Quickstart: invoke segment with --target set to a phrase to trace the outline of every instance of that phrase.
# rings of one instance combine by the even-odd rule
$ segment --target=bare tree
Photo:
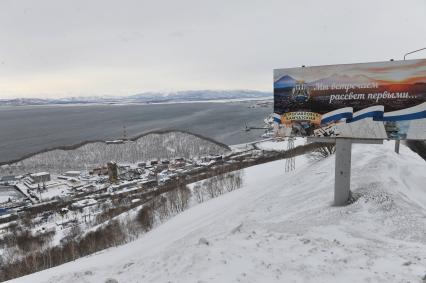
[[[198,203],[200,203],[204,201],[204,193],[203,186],[200,184],[198,183],[194,185],[193,189],[193,193]]]
[[[317,148],[312,151],[309,155],[310,158],[316,160],[320,159],[325,158],[334,154],[336,149],[335,146],[335,144],[331,144],[331,143],[329,144],[324,144],[320,147]]]
[[[137,221],[143,230],[146,231],[150,230],[152,228],[153,222],[154,221],[152,208],[148,206],[145,206],[141,209],[140,209],[136,217]]]

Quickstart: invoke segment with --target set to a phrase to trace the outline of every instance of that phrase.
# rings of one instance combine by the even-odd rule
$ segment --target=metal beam
[[[343,138],[335,137],[307,137],[307,142],[310,143],[316,142],[325,143],[336,143],[336,140],[341,139],[349,139],[353,142],[351,143],[370,144],[383,144],[383,140],[381,139],[360,138],[347,138],[341,137]]]
[[[426,47],[419,49],[409,52],[405,54],[403,59],[405,60],[407,55],[411,54],[424,50],[426,50]]]
[[[323,143],[334,143],[336,142],[336,138],[326,137],[307,137],[307,142],[310,143],[318,142]]]

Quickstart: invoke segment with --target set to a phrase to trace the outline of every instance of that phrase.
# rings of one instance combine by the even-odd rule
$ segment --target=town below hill
[[[137,148],[133,153],[133,160],[127,160],[116,147],[134,146],[138,141],[119,141],[104,143],[104,147],[113,147],[113,151],[103,147],[103,151],[114,152],[121,158],[119,162],[100,159],[95,163],[85,163],[83,158],[89,151],[79,157],[74,151],[70,151],[82,167],[72,170],[63,166],[59,170],[33,171],[28,162],[24,160],[7,168],[15,171],[18,165],[21,174],[3,175],[0,179],[0,237],[2,241],[0,248],[0,258],[5,269],[3,280],[43,269],[43,266],[27,266],[19,271],[10,273],[19,262],[47,250],[51,251],[64,248],[78,238],[85,239],[85,234],[80,231],[98,231],[111,228],[111,221],[135,211],[154,201],[166,201],[168,211],[164,217],[173,215],[186,208],[191,195],[201,202],[239,188],[241,184],[241,169],[301,154],[319,147],[315,144],[306,145],[290,151],[276,150],[265,142],[258,142],[236,146],[232,148],[181,132],[171,133],[145,137],[144,143],[156,141],[158,148],[165,147],[166,151],[157,151],[158,158],[142,159],[150,155],[137,155]],[[194,146],[182,148],[180,143],[167,144],[168,140],[183,141],[189,138],[193,140]],[[80,256],[86,255],[108,247],[112,242],[96,245],[95,249],[86,249]],[[70,258],[66,257],[52,262],[52,266],[66,262]],[[205,181],[207,183],[193,191],[191,185]],[[38,157],[40,165],[49,159],[33,156],[32,162]],[[69,159],[55,155],[63,163]],[[130,241],[132,237],[126,234],[126,241]],[[298,144],[305,143],[302,138]]]

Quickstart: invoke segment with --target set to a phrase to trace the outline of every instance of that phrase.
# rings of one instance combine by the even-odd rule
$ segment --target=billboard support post
[[[335,174],[334,197],[334,206],[342,206],[347,204],[350,198],[351,194],[350,188],[351,166],[351,158],[352,144],[358,143],[363,144],[383,144],[383,140],[377,139],[362,139],[340,138],[312,137],[307,137],[307,142],[332,143],[336,143],[335,162]]]
[[[395,151],[398,155],[399,154],[400,142],[400,140],[395,140]]]
[[[336,145],[335,168],[335,177],[334,200],[334,205],[339,206],[346,205],[350,198],[350,187],[351,165],[351,152],[353,143],[370,144],[383,144],[383,140],[371,139],[361,139],[339,138],[335,138]]]
[[[336,138],[336,144],[335,167],[335,174],[334,197],[334,205],[339,206],[346,204],[350,197],[350,186],[351,164],[351,156],[352,140],[343,138]]]

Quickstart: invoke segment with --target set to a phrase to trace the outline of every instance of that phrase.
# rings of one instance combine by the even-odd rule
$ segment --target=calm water
[[[227,144],[235,144],[257,140],[262,133],[261,131],[244,132],[245,122],[252,126],[261,126],[265,117],[272,112],[272,108],[247,108],[252,102],[240,103],[204,103],[157,105],[113,105],[79,106],[36,106],[14,107],[0,107],[0,161],[11,160],[36,151],[61,145],[68,145],[87,140],[100,139],[104,140],[123,138],[123,124],[127,129],[128,138],[152,130],[169,129],[185,130],[207,136]]]

